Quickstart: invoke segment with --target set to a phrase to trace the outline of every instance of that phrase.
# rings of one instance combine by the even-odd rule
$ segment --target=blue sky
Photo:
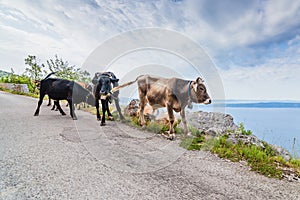
[[[300,1],[288,0],[257,1],[239,0],[220,1],[216,0],[166,0],[162,1],[96,0],[52,1],[0,0],[0,69],[9,71],[12,66],[17,73],[24,72],[24,59],[29,54],[37,56],[43,62],[56,54],[73,64],[81,66],[89,54],[104,41],[120,33],[134,29],[148,27],[158,27],[180,32],[198,43],[207,53],[216,65],[223,82],[227,99],[239,99],[300,100],[300,93],[298,88],[300,84]]]

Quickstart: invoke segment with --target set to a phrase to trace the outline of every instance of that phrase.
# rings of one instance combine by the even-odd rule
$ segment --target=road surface
[[[106,127],[100,127],[94,115],[77,110],[78,121],[73,121],[68,113],[68,108],[63,107],[67,114],[63,116],[47,107],[45,101],[41,108],[40,116],[33,116],[37,103],[37,99],[0,92],[0,199],[154,199],[300,199],[300,184],[284,180],[270,179],[250,171],[245,164],[228,162],[206,152],[198,151],[186,151],[178,146],[178,141],[169,141],[157,135],[132,128],[121,123],[108,121]]]

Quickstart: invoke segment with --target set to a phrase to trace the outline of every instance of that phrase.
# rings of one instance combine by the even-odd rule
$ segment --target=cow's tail
[[[126,87],[133,84],[134,83],[142,76],[144,76],[142,75],[140,76],[139,76],[133,81],[128,82],[113,88],[112,89],[111,91],[112,93],[117,91],[121,89],[122,88]]]
[[[44,78],[44,80],[48,78],[52,75],[56,73],[57,72],[53,72],[49,74]]]

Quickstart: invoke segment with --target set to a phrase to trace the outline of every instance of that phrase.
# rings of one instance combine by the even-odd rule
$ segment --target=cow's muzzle
[[[208,105],[206,104],[211,104],[211,102],[212,102],[210,98],[208,99],[207,99],[202,103],[204,104]]]
[[[112,95],[110,93],[102,94],[100,92],[100,96],[101,98],[99,99],[105,100]]]

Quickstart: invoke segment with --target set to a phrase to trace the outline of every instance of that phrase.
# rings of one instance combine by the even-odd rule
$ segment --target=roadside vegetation
[[[300,178],[300,160],[295,158],[288,161],[284,161],[283,157],[277,155],[275,151],[268,143],[264,142],[264,148],[262,148],[252,144],[244,144],[240,141],[238,144],[234,144],[228,141],[227,142],[228,134],[222,136],[216,137],[207,136],[203,134],[192,134],[195,136],[191,138],[184,138],[180,145],[188,150],[207,150],[217,155],[222,158],[235,162],[245,161],[249,165],[250,169],[268,177],[277,178],[282,179],[285,172],[291,172],[297,174]],[[243,124],[240,124],[238,134],[250,135],[253,133],[249,130],[245,130]]]
[[[38,80],[42,80],[46,75],[52,72],[56,72],[55,77],[82,82],[89,83],[91,80],[90,74],[86,70],[82,70],[74,65],[70,65],[69,62],[64,60],[56,55],[53,59],[48,59],[44,65],[44,63],[40,63],[37,57],[32,55],[28,55],[28,57],[24,59],[25,64],[24,71],[21,75],[15,74],[15,73],[12,67],[10,72],[5,72],[0,70],[0,83],[27,84],[29,93],[24,95],[30,96],[34,96],[39,93],[36,83],[34,81]],[[10,91],[13,93],[24,94],[12,91]],[[2,90],[6,90],[4,88],[0,88]]]
[[[200,150],[209,151],[221,158],[229,160],[233,162],[242,162],[247,163],[251,170],[268,177],[282,179],[285,173],[293,173],[300,177],[300,160],[295,158],[288,161],[285,161],[283,157],[277,155],[276,151],[266,142],[263,142],[264,148],[262,148],[252,144],[244,144],[240,141],[237,145],[227,141],[229,133],[222,136],[215,137],[209,136],[197,129],[189,125],[189,130],[193,137],[186,137],[183,133],[183,129],[178,127],[180,120],[174,127],[177,138],[181,139],[180,146],[188,150]],[[127,118],[126,124],[141,129],[159,134],[161,134],[169,130],[169,125],[159,123],[154,121],[146,120],[147,125],[144,129],[139,126],[138,117]],[[235,134],[249,135],[253,134],[251,130],[246,130],[243,124],[241,122],[238,129]]]

